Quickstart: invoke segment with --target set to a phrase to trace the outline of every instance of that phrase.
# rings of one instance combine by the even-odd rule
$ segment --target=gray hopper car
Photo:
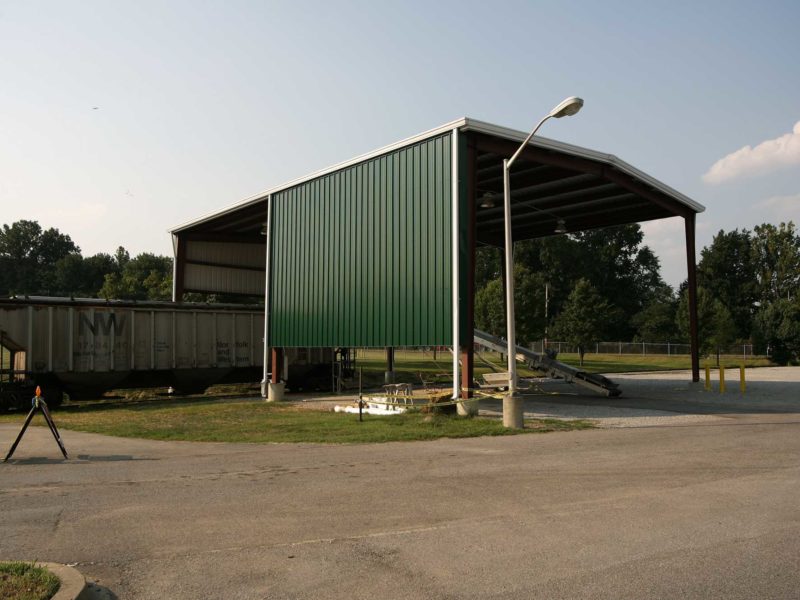
[[[36,385],[40,385],[48,402],[57,406],[64,391],[73,399],[94,398],[111,389],[149,387],[171,387],[182,393],[198,393],[217,382],[257,382],[262,380],[264,315],[262,307],[248,305],[127,301],[38,297],[14,297],[0,301],[0,409],[26,406]],[[291,370],[286,374],[300,380],[306,372],[331,364],[333,353],[331,349],[291,349],[286,352]]]

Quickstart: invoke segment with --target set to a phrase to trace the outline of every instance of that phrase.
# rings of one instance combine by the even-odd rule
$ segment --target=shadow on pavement
[[[158,460],[151,458],[135,457],[131,455],[109,455],[105,456],[99,455],[84,455],[78,455],[69,459],[44,457],[32,457],[20,459],[10,459],[7,464],[34,465],[42,465],[66,463],[67,464],[75,464],[79,462],[106,462],[129,461],[139,461]]]
[[[562,381],[546,380],[537,382],[540,393],[524,393],[526,405],[539,403],[590,406],[597,406],[703,415],[730,414],[775,414],[800,413],[800,380],[748,381],[746,392],[740,392],[738,375],[727,380],[727,392],[720,394],[718,381],[712,381],[712,390],[705,390],[703,382],[694,382],[668,377],[651,376],[646,377],[618,375],[608,375],[622,388],[622,396],[615,398],[609,398],[583,390],[576,385],[568,384]],[[499,400],[483,400],[482,406],[502,405]]]

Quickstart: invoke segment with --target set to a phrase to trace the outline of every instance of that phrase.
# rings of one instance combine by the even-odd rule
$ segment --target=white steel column
[[[269,324],[270,302],[270,284],[271,236],[271,226],[272,196],[268,194],[267,199],[266,243],[265,256],[265,284],[264,317],[263,358],[263,375],[261,385],[261,389],[262,397],[266,398],[268,396],[269,378],[268,368],[269,354]]]
[[[460,347],[459,279],[459,179],[458,156],[458,128],[452,130],[451,152],[452,164],[451,182],[452,204],[452,214],[451,218],[452,224],[452,320],[453,330],[452,336],[453,348],[453,400],[458,399],[460,395],[460,367],[459,363]]]

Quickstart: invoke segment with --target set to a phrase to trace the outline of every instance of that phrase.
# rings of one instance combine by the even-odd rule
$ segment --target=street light
[[[503,423],[505,427],[518,428],[523,428],[523,415],[521,399],[516,395],[517,387],[514,297],[514,280],[510,196],[510,168],[535,134],[545,121],[551,118],[560,118],[574,115],[580,110],[584,103],[582,99],[577,97],[569,97],[552,109],[548,115],[541,119],[510,159],[504,159],[503,164],[504,197],[505,245],[506,301],[507,338],[508,347],[507,354],[509,377],[508,393],[503,400]],[[558,224],[558,229],[566,230],[561,220]]]

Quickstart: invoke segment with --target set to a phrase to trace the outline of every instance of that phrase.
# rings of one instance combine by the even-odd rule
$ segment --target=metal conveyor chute
[[[574,383],[610,397],[615,397],[622,394],[618,384],[601,375],[586,372],[520,346],[516,346],[516,359],[526,363],[533,369],[546,373],[550,377],[563,379],[569,383]],[[507,352],[507,344],[506,340],[479,330],[474,330],[474,342],[504,354]]]

